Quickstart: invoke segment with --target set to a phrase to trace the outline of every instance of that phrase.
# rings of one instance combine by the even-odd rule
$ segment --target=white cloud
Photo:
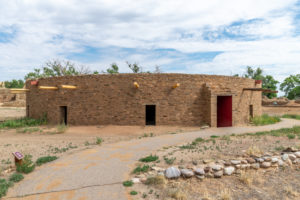
[[[0,36],[3,27],[14,27],[16,31],[16,37],[8,43],[0,43],[0,81],[12,78],[19,78],[35,67],[39,67],[46,61],[53,58],[63,58],[70,54],[84,52],[86,46],[110,50],[110,47],[120,48],[130,48],[138,50],[123,55],[122,52],[113,51],[101,60],[89,63],[92,68],[103,70],[112,62],[120,63],[122,72],[127,70],[124,61],[138,62],[148,70],[150,66],[160,65],[174,72],[232,74],[243,72],[242,66],[249,65],[265,67],[266,71],[280,79],[292,73],[299,73],[298,66],[300,62],[298,54],[300,52],[299,37],[294,34],[296,28],[294,22],[296,0],[209,0],[192,0],[188,1],[180,0],[145,0],[141,1],[131,0],[90,0],[86,1],[72,0],[55,0],[51,1],[35,0],[12,0],[8,1],[0,0]],[[220,51],[225,52],[215,57],[212,61],[205,62],[194,59],[189,60],[185,58],[169,56],[157,58],[151,50],[160,48],[174,49],[185,54],[195,52]],[[241,35],[246,40],[237,40],[233,38],[221,38],[215,41],[204,40],[202,36],[204,30],[211,30],[213,35],[221,28],[234,35]],[[183,65],[182,69],[177,67],[172,70],[172,65],[179,63]],[[241,22],[240,26],[229,26],[235,22]],[[247,40],[248,35],[256,39]],[[250,23],[242,23],[250,20],[255,20]],[[140,53],[139,50],[147,50]]]

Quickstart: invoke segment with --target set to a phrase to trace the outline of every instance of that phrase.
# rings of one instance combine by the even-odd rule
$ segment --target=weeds
[[[142,167],[140,166],[136,167],[133,171],[132,173],[135,174],[140,174],[142,171],[144,173],[149,171],[150,167],[149,165],[143,165]]]
[[[46,163],[56,160],[58,157],[54,156],[44,156],[46,157],[41,157],[37,159],[36,164],[38,166],[39,166]]]
[[[23,175],[18,173],[16,173],[12,174],[9,178],[9,181],[16,182],[18,182],[24,179],[24,176]]]
[[[165,157],[164,156],[164,161],[165,159],[166,164],[171,165],[173,164],[176,159],[176,157],[169,158]]]
[[[266,125],[270,124],[274,124],[281,121],[280,118],[281,117],[275,116],[270,116],[266,114],[263,114],[265,115],[255,117],[251,119],[251,122],[256,126]]]
[[[25,127],[36,126],[43,125],[47,124],[46,115],[43,118],[39,119],[25,118],[17,119],[13,120],[9,120],[5,121],[0,124],[0,129],[7,128],[18,128]]]
[[[124,181],[123,184],[124,187],[129,187],[133,186],[134,183],[130,180],[131,181]]]
[[[153,162],[159,159],[159,157],[155,155],[153,155],[152,154],[148,156],[140,159],[139,161],[144,162]]]
[[[286,114],[281,117],[283,118],[287,118],[300,120],[300,115],[292,114]]]
[[[16,167],[17,172],[23,173],[27,174],[31,172],[35,169],[35,165],[33,161],[32,160],[32,156],[30,155],[25,155],[23,160],[22,164],[17,164],[17,169]]]
[[[130,195],[137,195],[138,193],[137,192],[133,190],[133,191],[130,192]]]
[[[103,141],[103,139],[99,137],[96,138],[96,143],[97,145],[101,145]]]
[[[12,186],[13,184],[13,183],[9,181],[8,183],[5,179],[0,179],[0,198],[1,198],[6,195],[8,188]]]
[[[27,127],[23,129],[17,129],[17,133],[28,133],[41,132],[42,130],[37,127],[29,128],[31,127]]]
[[[63,123],[59,125],[56,127],[57,132],[56,130],[56,133],[61,134],[61,133],[65,133],[68,128],[68,126]]]
[[[159,176],[149,177],[148,177],[145,183],[147,185],[161,186],[166,184],[166,180],[163,175],[157,175]]]

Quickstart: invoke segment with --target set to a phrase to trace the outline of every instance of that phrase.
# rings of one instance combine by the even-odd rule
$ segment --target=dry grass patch
[[[163,197],[164,195],[164,199],[172,198],[176,200],[187,200],[187,196],[186,196],[185,192],[180,189],[174,188],[170,188],[166,190],[165,191]]]
[[[259,147],[255,146],[253,146],[249,147],[246,151],[246,153],[250,156],[255,156],[262,155],[264,153]]]
[[[240,181],[248,186],[251,186],[253,182],[254,177],[254,173],[250,172],[241,171],[241,173],[239,177],[239,179]]]
[[[165,186],[167,183],[167,181],[163,175],[157,175],[159,176],[149,177],[148,177],[145,183],[147,185],[149,185],[159,187],[165,187]]]
[[[232,195],[230,190],[226,188],[225,188],[221,190],[220,197],[221,200],[231,200],[232,199]]]
[[[298,192],[294,190],[292,186],[289,185],[284,188],[284,192],[289,196],[294,197],[298,197],[299,195],[299,193]]]

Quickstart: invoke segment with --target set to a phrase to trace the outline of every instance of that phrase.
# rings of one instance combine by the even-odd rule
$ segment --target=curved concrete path
[[[257,127],[241,127],[219,128],[214,128],[192,132],[165,135],[148,138],[138,139],[105,145],[92,149],[85,150],[71,155],[65,156],[40,168],[27,176],[21,183],[15,185],[4,199],[41,200],[125,200],[130,198],[122,185],[123,181],[129,179],[128,175],[134,166],[137,160],[142,157],[148,155],[164,146],[175,145],[191,141],[198,137],[208,137],[211,135],[226,135],[234,133],[237,134],[278,129],[292,127],[296,125],[300,126],[300,120],[282,119],[282,122],[272,125]]]

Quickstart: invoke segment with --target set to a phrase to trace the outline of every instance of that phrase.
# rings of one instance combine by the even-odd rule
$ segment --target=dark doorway
[[[250,118],[251,120],[254,116],[253,111],[253,105],[250,105],[249,108],[249,112]]]
[[[68,117],[67,113],[68,115],[67,110],[67,106],[60,106],[61,119],[60,117],[60,123],[63,124],[67,125],[68,121]]]
[[[218,96],[217,99],[217,127],[228,127],[232,126],[232,96]]]
[[[30,117],[29,114],[29,105],[27,105],[26,112],[26,117],[29,118]]]
[[[146,125],[156,125],[156,105],[146,105]]]

